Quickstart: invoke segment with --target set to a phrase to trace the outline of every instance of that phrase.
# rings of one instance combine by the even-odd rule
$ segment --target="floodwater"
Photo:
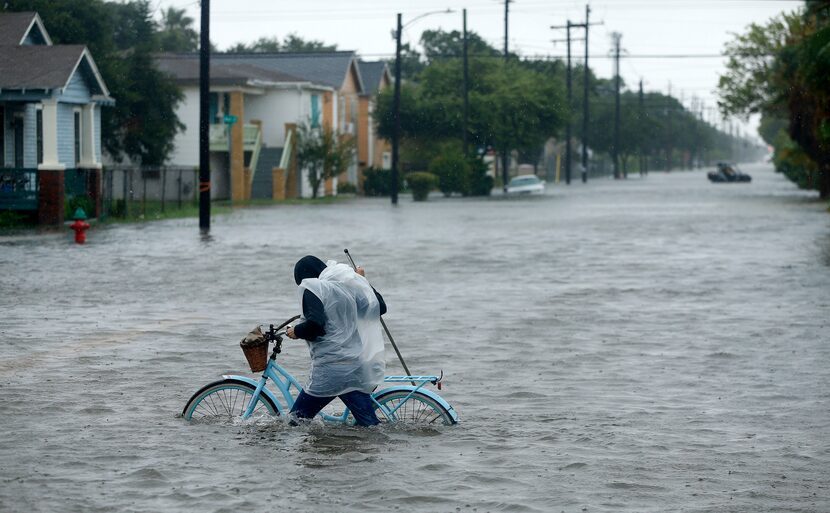
[[[830,216],[821,202],[761,165],[744,168],[755,177],[751,184],[708,184],[703,172],[652,173],[646,178],[551,187],[543,198],[433,199],[419,205],[405,196],[396,210],[384,199],[359,199],[328,205],[244,209],[214,219],[210,239],[199,238],[196,219],[93,228],[86,246],[73,245],[69,234],[0,238],[0,511],[417,511],[638,512],[647,511],[828,512],[830,505]],[[177,416],[195,389],[227,372],[247,369],[237,341],[256,324],[280,321],[298,312],[292,262],[308,253],[341,260],[346,246],[390,305],[386,320],[413,373],[446,373],[443,395],[459,411],[460,424],[432,429],[350,428],[315,424],[293,428],[280,421],[227,425],[189,425]],[[304,378],[309,357],[304,344],[287,341],[281,362]],[[389,347],[389,372],[401,372]]]

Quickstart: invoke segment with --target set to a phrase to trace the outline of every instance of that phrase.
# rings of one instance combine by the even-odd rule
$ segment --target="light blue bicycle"
[[[182,415],[188,421],[207,421],[245,419],[253,417],[286,415],[289,411],[302,388],[298,381],[284,368],[276,362],[276,355],[280,353],[285,332],[280,330],[299,317],[294,317],[275,328],[273,324],[264,334],[269,343],[273,342],[274,346],[262,375],[258,381],[242,375],[223,375],[223,379],[205,385],[192,396],[184,408]],[[426,388],[427,383],[441,388],[442,376],[386,376],[383,382],[397,385],[377,390],[372,395],[378,419],[383,423],[398,423],[418,425],[457,424],[458,417],[453,407],[438,394]],[[347,408],[339,415],[331,415],[321,411],[320,416],[324,421],[336,423],[353,424],[354,420]],[[282,400],[265,385],[270,381],[276,387]]]

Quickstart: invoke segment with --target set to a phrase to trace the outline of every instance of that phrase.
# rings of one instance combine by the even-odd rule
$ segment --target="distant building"
[[[384,63],[360,63],[353,51],[300,53],[235,53],[211,55],[210,91],[211,157],[213,197],[239,199],[277,197],[282,190],[285,197],[310,196],[311,190],[303,171],[291,170],[292,141],[288,135],[297,125],[308,124],[312,127],[326,127],[343,137],[355,137],[358,151],[348,170],[336,179],[326,181],[320,193],[326,195],[335,194],[338,179],[360,185],[363,169],[370,165],[380,166],[384,146],[374,138],[374,125],[370,120],[370,95],[389,84],[389,74]],[[177,166],[198,165],[198,54],[160,54],[156,59],[158,67],[169,74],[182,88],[186,98],[177,112],[186,129],[177,136],[169,164]],[[370,82],[364,82],[362,75],[364,67],[371,76]],[[224,121],[238,120],[228,128]]]
[[[210,73],[210,101],[209,108],[212,199],[244,200],[254,198],[293,197],[310,194],[303,180],[289,176],[289,154],[282,156],[288,142],[290,152],[291,138],[288,134],[299,122],[307,122],[316,127],[324,123],[323,106],[325,96],[333,94],[333,88],[267,68],[225,59],[212,58]],[[167,160],[171,166],[199,166],[199,59],[197,54],[159,54],[156,58],[157,67],[171,77],[181,88],[184,98],[177,108],[177,115],[184,128],[175,138],[173,151]],[[275,169],[281,169],[281,173],[275,174]]]
[[[359,143],[359,160],[362,168],[371,167],[385,169],[391,168],[391,145],[389,141],[381,139],[377,136],[374,114],[373,98],[378,92],[393,84],[387,64],[382,61],[369,62],[360,60],[359,66],[364,85],[364,91],[360,97],[360,109],[358,125]]]
[[[64,219],[64,195],[86,195],[92,200],[94,211],[89,215],[98,215],[100,210],[101,171],[101,106],[115,104],[88,49],[82,45],[53,45],[39,14],[32,12],[0,13],[0,209],[36,212],[40,224],[61,224]]]

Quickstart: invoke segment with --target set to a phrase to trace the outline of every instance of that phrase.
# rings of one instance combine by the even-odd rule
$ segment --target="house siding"
[[[86,82],[83,78],[81,73],[77,70],[76,71],[70,80],[68,86],[64,89],[62,94],[57,98],[61,102],[80,104],[85,104],[91,102],[91,96]]]
[[[285,123],[292,123],[300,124],[309,120],[304,117],[304,111],[310,110],[310,97],[295,89],[278,89],[266,91],[262,96],[246,96],[245,122],[249,123],[253,120],[261,120],[262,126],[263,144],[267,147],[283,147],[285,139]],[[308,106],[304,105],[307,100]]]
[[[181,90],[185,98],[177,105],[176,114],[179,120],[184,126],[183,130],[175,134],[174,147],[168,158],[168,164],[180,166],[199,166],[199,90],[195,87],[186,87]]]
[[[29,168],[33,168],[37,167],[37,154],[36,129],[37,125],[36,120],[36,104],[30,103],[25,105],[24,112],[24,125],[23,129],[24,135],[24,167]]]
[[[75,106],[71,104],[59,103],[57,108],[58,110],[58,127],[57,131],[58,145],[58,161],[66,166],[66,169],[75,168],[74,137],[74,119],[73,115]]]
[[[95,160],[100,163],[102,160],[102,147],[103,143],[102,138],[101,122],[102,118],[102,111],[100,107],[97,107],[94,112],[94,135],[96,143],[95,146]]]

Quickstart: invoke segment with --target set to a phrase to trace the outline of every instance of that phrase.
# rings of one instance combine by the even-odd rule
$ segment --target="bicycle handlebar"
[[[278,326],[277,325],[276,330],[279,330],[294,321],[300,318],[302,316],[298,315],[295,315]]]

